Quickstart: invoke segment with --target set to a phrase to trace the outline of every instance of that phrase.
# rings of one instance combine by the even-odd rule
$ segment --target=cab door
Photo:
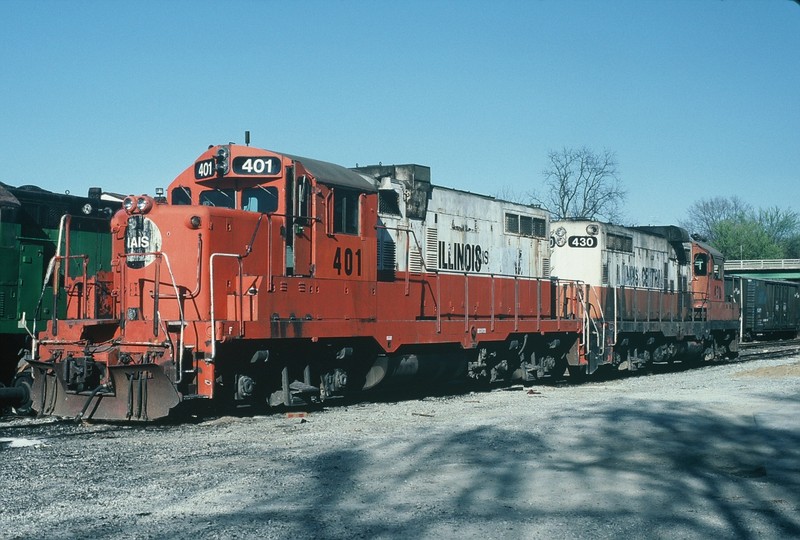
[[[291,231],[294,255],[294,275],[309,276],[314,275],[315,271],[312,262],[312,232],[316,221],[312,218],[311,199],[311,183],[307,175],[299,175],[293,179],[292,194],[293,206],[292,217],[293,225]]]

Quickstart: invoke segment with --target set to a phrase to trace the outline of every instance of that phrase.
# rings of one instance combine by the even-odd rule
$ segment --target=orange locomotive
[[[553,223],[551,263],[553,275],[587,284],[582,297],[585,301],[584,348],[577,364],[568,366],[571,374],[590,374],[603,367],[634,370],[656,363],[696,362],[735,357],[738,353],[739,327],[739,306],[724,295],[723,255],[706,244],[690,238],[686,230],[673,226],[628,227],[584,220],[566,220]]]
[[[34,348],[34,400],[39,413],[112,420],[152,420],[166,416],[179,405],[200,400],[237,404],[295,405],[392,383],[433,384],[468,378],[489,382],[535,379],[578,362],[581,323],[575,283],[549,279],[549,217],[540,209],[431,185],[429,169],[416,165],[348,169],[329,163],[231,144],[211,147],[169,185],[167,197],[128,197],[112,220],[113,252],[109,318],[101,318],[89,308],[52,323]]]

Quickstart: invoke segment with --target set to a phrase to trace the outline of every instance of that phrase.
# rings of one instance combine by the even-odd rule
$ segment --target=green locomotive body
[[[59,285],[65,283],[64,276],[96,276],[110,270],[111,248],[109,224],[111,216],[121,206],[116,200],[102,200],[100,188],[91,188],[87,197],[55,193],[33,186],[13,187],[0,182],[0,387],[29,383],[29,375],[24,373],[23,351],[30,348],[31,337],[45,326],[47,320],[64,317],[71,296],[81,292],[58,286],[54,296],[52,274],[57,272]]]

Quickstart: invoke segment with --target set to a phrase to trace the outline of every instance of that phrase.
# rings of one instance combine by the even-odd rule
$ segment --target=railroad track
[[[800,353],[800,339],[787,340],[775,342],[751,342],[740,344],[740,350],[739,357],[731,361],[745,361],[753,359],[757,357],[764,359],[771,359],[792,356]]]

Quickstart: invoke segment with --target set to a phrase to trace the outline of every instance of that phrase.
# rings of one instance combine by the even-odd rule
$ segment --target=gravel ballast
[[[369,403],[331,408],[301,416],[224,417],[172,425],[138,426],[61,422],[45,419],[6,419],[0,422],[0,537],[5,538],[545,538],[783,538],[800,536],[800,357],[711,366],[687,371],[617,379],[565,387],[541,386],[394,402]]]

